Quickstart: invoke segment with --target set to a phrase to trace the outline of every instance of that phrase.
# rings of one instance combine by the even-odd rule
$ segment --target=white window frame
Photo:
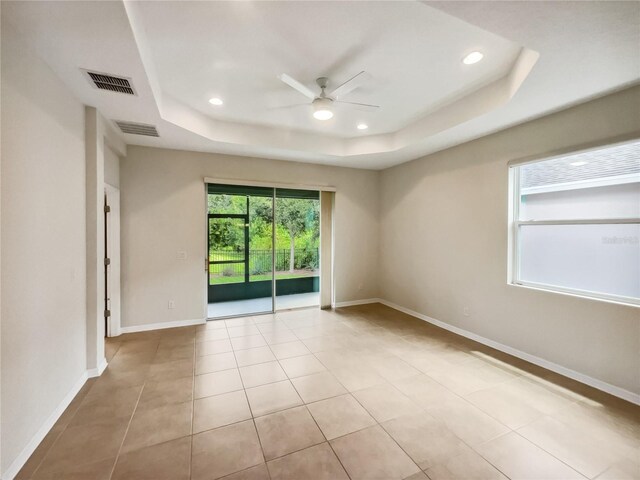
[[[540,162],[587,151],[601,149],[625,143],[630,143],[639,139],[635,138],[627,141],[600,144],[595,147],[556,154],[509,164],[509,238],[508,281],[510,285],[563,294],[620,304],[635,306],[640,306],[640,299],[571,288],[554,285],[523,281],[520,277],[520,230],[523,225],[577,225],[612,224],[640,224],[640,218],[629,218],[607,219],[598,218],[577,220],[573,219],[547,220],[530,220],[526,221],[520,220],[520,190],[519,167],[527,164]]]

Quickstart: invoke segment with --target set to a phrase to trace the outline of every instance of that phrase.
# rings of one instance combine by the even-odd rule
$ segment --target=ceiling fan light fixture
[[[331,119],[334,115],[331,109],[332,100],[325,98],[318,98],[313,101],[313,109],[314,107],[313,117],[318,120],[322,120],[322,121]]]
[[[481,52],[477,51],[473,51],[464,57],[462,61],[464,64],[469,65],[477,63],[482,60],[484,56]]]

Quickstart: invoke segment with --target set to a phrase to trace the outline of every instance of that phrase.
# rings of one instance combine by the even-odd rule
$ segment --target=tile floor
[[[91,479],[210,480],[397,479],[640,479],[640,408],[530,364],[475,343],[378,304],[327,311],[311,309],[213,322],[200,326],[124,335],[107,342],[109,366],[102,376],[87,383],[18,475],[18,479]]]

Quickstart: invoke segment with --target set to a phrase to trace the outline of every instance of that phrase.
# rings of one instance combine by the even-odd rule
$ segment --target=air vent
[[[114,121],[118,126],[123,133],[146,136],[159,137],[156,127],[152,125],[137,123],[121,121]]]
[[[85,70],[81,70],[91,84],[96,88],[109,91],[131,95],[136,95],[136,93],[131,82],[130,78],[123,77],[97,72]]]

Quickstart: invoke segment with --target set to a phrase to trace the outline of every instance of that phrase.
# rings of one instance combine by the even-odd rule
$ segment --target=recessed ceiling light
[[[573,166],[582,166],[587,164],[590,162],[582,161],[578,161],[574,162],[571,162],[570,165]]]
[[[365,130],[368,129],[368,125],[363,123],[357,125],[357,129],[361,130]]]
[[[214,97],[209,100],[209,103],[216,106],[220,106],[223,105],[223,101],[220,98]]]
[[[480,52],[476,51],[474,51],[465,56],[462,61],[465,64],[469,65],[474,64],[482,60],[484,55]]]

